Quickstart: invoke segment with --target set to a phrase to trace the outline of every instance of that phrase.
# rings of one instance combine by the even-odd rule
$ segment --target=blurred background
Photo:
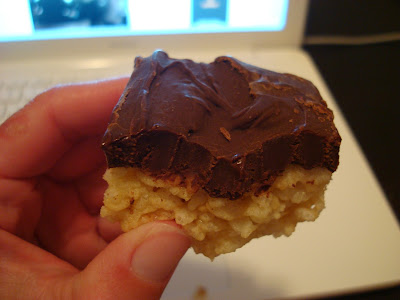
[[[48,28],[78,26],[116,25],[117,24],[126,25],[127,21],[126,12],[127,0],[30,0],[30,7],[34,24],[35,30]]]

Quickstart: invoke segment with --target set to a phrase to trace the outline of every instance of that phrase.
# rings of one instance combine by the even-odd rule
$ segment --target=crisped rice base
[[[123,231],[128,231],[150,221],[157,220],[174,220],[183,227],[192,240],[192,247],[196,253],[202,253],[211,259],[221,254],[232,252],[244,245],[252,239],[266,235],[272,235],[276,237],[283,235],[289,236],[293,233],[298,222],[313,221],[317,218],[324,207],[324,191],[331,178],[331,173],[328,169],[318,168],[306,170],[296,165],[291,165],[276,180],[268,191],[258,196],[248,193],[236,200],[210,197],[206,192],[201,189],[195,192],[166,180],[155,179],[145,174],[136,168],[113,168],[106,171],[104,178],[109,185],[104,198],[104,205],[101,210],[101,216],[113,221],[120,222]]]

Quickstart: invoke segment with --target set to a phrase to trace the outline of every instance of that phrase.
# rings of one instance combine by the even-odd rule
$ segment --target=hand
[[[102,178],[106,166],[105,157],[100,148],[102,137],[113,109],[128,79],[117,79],[103,82],[57,87],[42,94],[0,126],[0,299],[155,299],[160,297],[177,264],[189,246],[189,239],[174,222],[154,222],[122,235],[117,226],[98,217],[106,185]]]

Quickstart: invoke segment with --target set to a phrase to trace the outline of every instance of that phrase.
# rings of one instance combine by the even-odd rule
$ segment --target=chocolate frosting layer
[[[333,122],[333,115],[315,87],[311,82],[291,74],[281,74],[256,67],[239,61],[231,57],[219,57],[209,64],[169,58],[165,52],[157,51],[147,58],[136,57],[134,71],[118,103],[114,109],[106,132],[103,139],[103,146],[109,167],[138,167],[155,176],[164,177],[179,175],[185,180],[190,180],[193,187],[202,188],[212,196],[235,199],[250,191],[260,192],[266,191],[280,173],[290,164],[298,164],[305,168],[324,167],[334,172],[338,165],[341,139]]]

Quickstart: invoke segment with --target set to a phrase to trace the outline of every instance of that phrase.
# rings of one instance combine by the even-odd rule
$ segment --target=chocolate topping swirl
[[[197,63],[190,60],[171,59],[165,52],[157,51],[147,58],[136,57],[133,74],[112,114],[111,120],[103,139],[103,149],[106,154],[109,167],[130,166],[138,167],[155,176],[179,175],[192,181],[192,185],[202,188],[212,196],[236,199],[248,191],[262,192],[268,189],[278,175],[290,164],[299,164],[305,168],[324,167],[334,172],[338,165],[338,155],[341,139],[333,123],[333,115],[312,83],[294,75],[277,73],[246,64],[231,57],[219,57],[211,64]]]

